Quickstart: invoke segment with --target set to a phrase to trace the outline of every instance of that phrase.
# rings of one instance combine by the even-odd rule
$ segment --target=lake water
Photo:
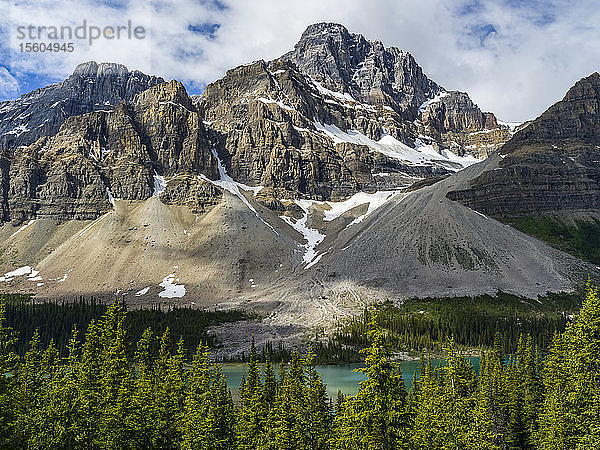
[[[353,371],[353,370],[364,366],[361,362],[354,364],[326,365],[317,366],[317,370],[320,374],[327,387],[327,394],[335,400],[339,388],[344,394],[353,395],[357,393],[359,381],[366,379],[364,375]],[[242,377],[247,375],[247,364],[233,364],[227,363],[223,365],[223,371],[227,377],[228,385],[235,400],[239,397],[239,388]],[[414,373],[418,370],[421,361],[416,360],[412,361],[400,361],[399,363],[407,389],[410,390]],[[466,358],[471,361],[476,371],[479,371],[479,357]],[[432,364],[437,365],[442,364],[444,360],[432,360]],[[276,374],[278,371],[278,363],[273,367]],[[264,370],[264,365],[261,365],[261,369]]]

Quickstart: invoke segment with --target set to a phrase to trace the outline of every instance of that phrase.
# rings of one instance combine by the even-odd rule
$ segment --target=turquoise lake
[[[354,364],[326,365],[317,366],[317,370],[320,374],[324,382],[327,386],[327,391],[329,396],[335,400],[339,388],[345,394],[352,395],[356,394],[358,387],[360,381],[365,379],[365,375],[352,371],[363,366],[362,362]],[[242,377],[247,375],[247,364],[233,364],[227,363],[223,365],[223,371],[227,377],[227,382],[234,398],[239,398],[239,387]],[[420,360],[413,360],[411,361],[399,361],[406,387],[410,390],[414,373],[419,369]],[[479,369],[479,357],[471,357],[467,358],[473,365],[477,372]],[[443,363],[443,360],[432,360],[433,365],[439,365]],[[278,364],[273,366],[276,374],[278,370]],[[261,365],[261,370],[264,370],[264,365]]]

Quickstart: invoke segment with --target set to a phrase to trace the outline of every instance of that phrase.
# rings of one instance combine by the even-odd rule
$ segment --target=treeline
[[[27,344],[36,331],[43,346],[47,346],[52,339],[61,356],[65,356],[74,326],[81,330],[86,330],[91,321],[100,319],[108,311],[108,305],[94,298],[86,299],[82,297],[73,302],[53,302],[33,303],[29,296],[10,295],[6,300],[6,322],[18,333],[19,339],[16,345],[16,353],[23,356],[27,349]],[[209,327],[224,323],[245,320],[252,317],[249,313],[237,310],[223,311],[207,311],[184,307],[170,307],[165,310],[156,305],[128,311],[125,324],[131,336],[140,336],[147,327],[151,327],[156,333],[161,334],[168,328],[176,339],[183,339],[190,348],[195,348],[201,341],[211,346],[217,346],[218,342],[206,331]],[[127,352],[133,351],[133,341],[128,343]],[[122,308],[127,311],[127,304],[121,300]]]
[[[17,342],[14,330],[6,325],[4,303],[0,304],[0,378],[0,449],[253,449],[270,450],[383,449],[596,449],[600,438],[600,302],[597,290],[589,287],[579,315],[561,333],[557,333],[544,360],[531,337],[520,338],[512,357],[504,358],[499,334],[492,349],[483,353],[479,375],[460,353],[453,339],[445,343],[446,365],[436,368],[424,357],[419,376],[415,376],[411,392],[407,394],[399,366],[390,361],[390,351],[376,313],[371,316],[368,326],[369,345],[364,351],[364,379],[355,397],[339,395],[335,405],[329,399],[310,352],[304,359],[296,351],[288,364],[279,364],[278,377],[269,359],[263,372],[259,369],[257,352],[252,344],[247,377],[241,384],[239,405],[234,405],[220,366],[210,363],[208,349],[200,344],[190,364],[186,359],[182,340],[174,345],[167,330],[160,336],[147,329],[138,340],[133,356],[127,354],[126,312],[118,302],[109,307],[101,320],[90,322],[83,341],[75,329],[67,345],[67,358],[63,358],[53,342],[43,348],[36,332],[22,358],[13,351]]]
[[[436,353],[442,353],[444,344],[452,337],[459,346],[467,348],[490,348],[494,345],[499,345],[504,354],[513,352],[521,335],[531,335],[536,346],[545,349],[551,344],[555,331],[563,332],[569,320],[569,312],[578,308],[577,301],[581,294],[562,293],[558,294],[550,293],[536,301],[500,292],[496,296],[484,295],[471,297],[411,299],[398,307],[390,302],[375,305],[379,325],[386,331],[385,336],[386,344],[395,350],[414,352],[418,354],[424,350]],[[322,352],[325,357],[329,347],[333,352],[338,348],[348,354],[350,348],[364,348],[367,344],[367,332],[371,314],[367,307],[362,314],[341,325]],[[501,342],[493,342],[499,333]]]

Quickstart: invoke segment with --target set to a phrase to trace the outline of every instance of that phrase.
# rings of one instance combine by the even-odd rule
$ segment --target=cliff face
[[[212,178],[218,177],[216,162],[210,150],[207,133],[183,86],[177,81],[156,86],[135,97],[131,104],[121,103],[109,111],[100,111],[68,118],[55,136],[42,138],[28,147],[17,149],[5,158],[2,173],[4,220],[20,222],[37,217],[50,217],[60,220],[96,218],[101,214],[112,209],[111,198],[133,200],[145,199],[157,194],[157,184],[166,176],[178,173],[203,173]]]
[[[495,170],[485,172],[472,181],[469,188],[450,192],[449,197],[479,211],[498,217],[506,217],[550,211],[563,210],[592,209],[600,207],[600,169],[597,163],[600,159],[599,135],[600,129],[600,75],[595,73],[575,84],[561,101],[552,106],[538,118],[517,133],[500,151],[504,158]]]
[[[0,105],[0,146],[5,148],[0,160],[1,220],[20,222],[39,216],[49,216],[60,220],[93,218],[112,208],[110,198],[140,200],[155,195],[155,183],[182,176],[176,183],[183,192],[166,189],[164,199],[175,204],[189,204],[194,210],[203,211],[220,195],[203,180],[193,181],[191,175],[219,180],[218,157],[225,173],[238,183],[262,187],[257,200],[275,210],[284,210],[282,199],[344,200],[356,193],[398,189],[419,180],[447,175],[477,161],[471,155],[482,157],[506,135],[491,114],[481,112],[465,93],[448,92],[428,78],[410,54],[372,42],[336,24],[315,24],[307,29],[293,51],[272,62],[260,61],[230,70],[224,78],[208,86],[201,98],[192,100],[179,82],[166,82],[116,64],[90,62],[79,65],[69,79]]]
[[[30,145],[43,136],[51,136],[57,133],[60,127],[68,117],[79,115],[99,110],[108,110],[122,101],[131,101],[135,95],[153,86],[163,82],[162,78],[147,75],[137,71],[130,71],[123,65],[111,63],[96,63],[92,61],[78,65],[72,75],[62,82],[45,87],[24,95],[20,99],[0,103],[0,148],[9,149]]]
[[[314,84],[287,62],[279,60],[271,63],[261,61],[229,71],[225,77],[207,87],[199,106],[210,128],[222,136],[219,152],[230,175],[236,180],[245,184],[265,186],[262,196],[270,194],[276,198],[294,198],[301,196],[323,200],[330,199],[343,199],[361,190],[372,191],[411,183],[417,178],[448,173],[463,166],[440,155],[426,158],[404,144],[401,140],[408,140],[411,131],[395,112],[359,102]],[[387,135],[390,145],[386,148],[379,142]],[[400,150],[406,151],[407,157],[402,157]]]
[[[512,137],[509,127],[499,125],[495,116],[491,113],[484,113],[473,102],[466,93],[454,91],[452,92],[442,92],[422,107],[419,125],[419,134],[431,136],[435,142],[443,148],[447,148],[460,155],[470,154],[478,158],[483,159],[496,150]]]

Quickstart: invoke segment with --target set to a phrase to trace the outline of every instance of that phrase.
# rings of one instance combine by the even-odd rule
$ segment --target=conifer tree
[[[133,375],[131,371],[131,364],[127,357],[126,350],[126,333],[124,325],[126,313],[121,303],[115,302],[109,308],[100,321],[100,343],[102,347],[102,359],[100,387],[101,391],[101,403],[100,407],[102,412],[99,428],[103,448],[125,449],[131,447],[131,438],[127,425],[129,417],[132,413],[131,397],[133,392]]]
[[[159,350],[154,369],[154,391],[155,411],[156,447],[168,449],[176,448],[181,439],[181,424],[185,395],[185,381],[183,373],[184,353],[183,342],[179,341],[173,353],[169,329],[167,328],[161,337]]]
[[[132,445],[142,447],[145,445],[152,445],[157,441],[155,424],[158,419],[159,409],[155,396],[155,386],[154,367],[156,356],[152,350],[154,338],[151,328],[147,328],[137,343],[137,347],[134,358],[135,368],[137,372],[134,382],[131,402],[132,406],[131,414],[128,418],[128,427],[131,432]]]
[[[17,336],[14,330],[6,325],[6,311],[4,299],[0,297],[0,405],[3,405],[0,409],[0,447],[10,445],[12,432],[10,424],[14,421],[14,415],[15,415],[12,389],[13,381],[13,377],[5,375],[13,373],[18,363],[18,357],[13,350],[18,341]]]
[[[14,383],[12,389],[12,393],[15,411],[15,421],[12,425],[12,441],[11,445],[17,448],[22,447],[26,447],[30,439],[29,436],[32,427],[31,420],[33,417],[35,409],[39,406],[39,398],[45,378],[48,374],[42,366],[42,362],[43,352],[40,347],[40,340],[38,331],[36,330],[29,344],[29,348],[23,359],[16,367],[14,377]]]
[[[600,301],[597,289],[592,287],[588,281],[588,290],[579,314],[572,323],[568,325],[564,333],[555,337],[554,342],[546,361],[543,378],[546,395],[541,413],[538,446],[545,449],[585,448],[598,433],[598,425],[600,418]]]
[[[347,449],[400,449],[408,447],[407,436],[408,426],[407,407],[406,403],[407,395],[401,372],[396,364],[389,361],[391,354],[389,349],[385,346],[383,332],[377,322],[376,314],[372,314],[371,320],[369,324],[369,336],[372,341],[371,346],[363,351],[366,355],[365,368],[359,370],[368,378],[360,383],[360,387],[356,396],[345,399],[336,419],[336,424],[334,434],[334,448]]]
[[[265,436],[265,407],[263,401],[263,392],[255,345],[254,341],[254,337],[252,337],[248,368],[248,376],[243,384],[240,388],[240,407],[237,417],[237,436],[238,448],[245,450],[251,450],[259,447]]]
[[[277,382],[273,368],[271,362],[270,353],[268,350],[266,354],[264,381],[263,392],[263,403],[269,412],[274,405],[277,387]]]
[[[232,399],[228,390],[225,377],[221,370],[220,366],[214,367],[210,365],[208,348],[200,343],[194,358],[192,371],[189,381],[189,387],[185,401],[185,408],[183,418],[183,436],[182,449],[204,449],[217,450],[225,448],[233,448],[235,440],[234,429],[235,423]]]
[[[320,450],[328,448],[328,443],[331,425],[331,413],[326,388],[316,368],[314,361],[314,355],[310,349],[304,361],[307,374],[307,408],[305,413],[307,418],[307,434],[308,448],[311,450]]]
[[[34,449],[71,449],[86,448],[79,437],[82,433],[81,423],[78,419],[79,411],[77,407],[78,398],[75,374],[81,353],[78,338],[78,330],[74,328],[68,343],[68,355],[65,365],[61,365],[58,352],[52,341],[42,357],[44,367],[48,369],[49,374],[45,379],[40,396],[39,406],[31,419],[28,447]]]

